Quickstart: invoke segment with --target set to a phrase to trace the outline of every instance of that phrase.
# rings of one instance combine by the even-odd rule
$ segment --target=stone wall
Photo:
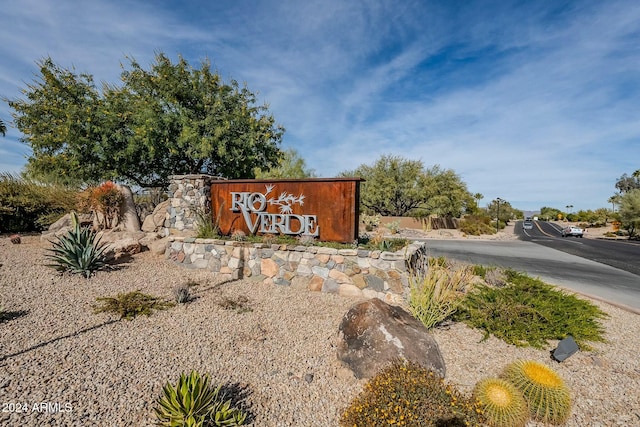
[[[210,183],[214,178],[208,175],[176,175],[170,177],[171,181],[168,191],[171,203],[167,211],[167,218],[165,222],[165,226],[168,230],[168,234],[177,235],[188,235],[193,234],[196,228],[197,215],[195,209],[200,209],[208,215],[210,210],[210,194],[211,196]]]
[[[191,237],[170,236],[168,245],[165,253],[166,257],[185,267],[208,270],[228,279],[244,279],[331,293],[364,298],[378,298],[391,303],[401,303],[407,298],[409,290],[408,273],[410,266],[420,266],[426,255],[425,245],[421,243],[414,243],[396,252],[374,251],[358,249],[337,249],[313,246],[277,245],[208,239],[198,239]]]

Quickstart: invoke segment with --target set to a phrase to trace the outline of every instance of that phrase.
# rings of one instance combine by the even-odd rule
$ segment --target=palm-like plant
[[[88,279],[93,272],[101,269],[106,266],[106,257],[105,252],[107,248],[106,244],[100,242],[100,239],[95,232],[86,227],[80,227],[78,216],[72,212],[71,216],[73,228],[65,235],[59,236],[57,241],[53,242],[53,248],[49,249],[50,253],[46,256],[53,262],[47,265],[54,268],[59,271],[63,272],[68,271],[75,274],[82,274]]]

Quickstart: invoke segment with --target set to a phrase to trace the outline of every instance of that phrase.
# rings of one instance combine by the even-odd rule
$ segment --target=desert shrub
[[[360,216],[360,220],[365,226],[365,230],[368,231],[372,231],[379,226],[381,219],[380,215],[373,215],[361,214]]]
[[[309,246],[314,245],[317,241],[317,240],[314,236],[307,234],[303,234],[297,237],[297,239],[299,244],[305,246]]]
[[[194,206],[191,208],[194,213],[196,217],[195,225],[196,237],[199,238],[215,238],[220,237],[220,232],[219,223],[215,220],[213,216],[206,211],[203,207]]]
[[[47,259],[52,263],[47,265],[61,272],[67,271],[76,274],[81,274],[88,278],[96,271],[102,269],[106,266],[106,259],[105,252],[108,246],[102,243],[95,232],[86,227],[80,227],[79,220],[75,212],[72,212],[72,229],[62,236],[58,236],[46,255]]]
[[[241,230],[237,229],[233,231],[231,235],[231,239],[235,241],[239,241],[239,242],[247,240],[247,236],[245,232]]]
[[[557,425],[562,424],[568,419],[571,413],[571,400],[569,388],[559,375],[551,368],[540,362],[528,360],[519,360],[508,365],[505,369],[503,376],[522,392],[524,397],[528,404],[530,413],[533,418],[540,421]]]
[[[234,298],[226,297],[218,304],[223,308],[227,310],[233,310],[240,314],[242,313],[249,312],[253,311],[249,304],[249,300],[245,295],[241,295]]]
[[[100,304],[94,306],[94,312],[99,313],[106,312],[115,313],[119,315],[121,319],[131,320],[138,315],[144,315],[148,316],[152,314],[153,310],[162,310],[173,306],[173,303],[165,301],[157,297],[141,293],[140,291],[134,291],[129,293],[119,294],[115,297],[100,297],[96,299]]]
[[[418,274],[412,272],[409,276],[410,295],[409,300],[409,308],[414,317],[421,321],[427,329],[431,329],[450,317],[457,310],[464,295],[465,290],[472,280],[471,270],[467,268],[451,268],[438,259],[430,258],[426,269],[422,268]]]
[[[608,315],[589,302],[567,294],[539,280],[512,270],[505,270],[506,285],[500,288],[480,286],[465,296],[453,318],[464,322],[472,327],[484,330],[486,340],[491,334],[510,344],[542,348],[548,344],[548,340],[562,339],[569,335],[573,336],[582,349],[589,350],[590,346],[585,342],[590,341],[604,342],[604,330],[599,321]]]
[[[51,224],[68,212],[76,209],[76,198],[77,192],[74,188],[51,184],[42,184],[5,173],[1,173],[0,178],[0,222],[1,232],[16,232],[39,231],[44,230]]]
[[[188,302],[192,299],[190,291],[190,287],[187,285],[180,285],[182,286],[178,286],[173,289],[174,300],[179,304],[183,304]]]
[[[86,192],[88,199],[87,203],[92,211],[99,213],[98,217],[101,228],[112,229],[121,218],[124,201],[124,196],[113,182],[108,181],[98,186],[89,188]]]
[[[397,234],[400,230],[400,221],[398,220],[387,223],[383,226],[388,229],[390,233],[395,234]]]
[[[168,198],[167,194],[159,187],[153,187],[155,188],[141,189],[133,196],[134,202],[138,216],[142,220],[152,213],[157,206]]]
[[[480,407],[476,401],[463,395],[454,387],[446,384],[442,378],[422,366],[412,363],[398,361],[383,370],[365,384],[362,392],[350,402],[340,419],[340,427],[371,427],[395,425],[409,426],[479,426],[483,420]]]
[[[529,412],[528,405],[521,391],[508,381],[500,378],[488,378],[478,382],[474,388],[473,395],[478,401],[481,407],[487,424],[493,427],[524,427],[529,417]]]
[[[244,424],[247,415],[238,408],[232,407],[231,400],[224,401],[224,396],[220,395],[221,385],[214,389],[209,385],[210,380],[208,375],[201,376],[198,372],[193,371],[187,376],[182,373],[175,387],[169,383],[164,386],[162,396],[158,398],[154,409],[159,425],[168,427],[183,426],[194,427],[217,426],[239,426]]]
[[[484,279],[486,277],[487,269],[485,266],[481,265],[473,265],[472,267],[472,271],[474,275],[478,276]]]
[[[477,236],[485,234],[487,235],[496,234],[495,225],[492,227],[490,224],[490,218],[481,216],[469,215],[459,223],[459,230],[466,234]]]

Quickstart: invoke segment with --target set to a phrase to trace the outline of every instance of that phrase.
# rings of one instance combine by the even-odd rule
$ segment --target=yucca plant
[[[105,252],[107,248],[106,244],[102,243],[96,233],[87,227],[80,227],[80,223],[76,213],[72,211],[71,218],[73,228],[64,235],[58,237],[57,241],[53,242],[53,248],[49,249],[50,253],[46,257],[53,262],[47,265],[54,268],[59,271],[63,272],[68,271],[75,274],[82,274],[88,279],[93,272],[101,269],[106,266],[106,257]]]
[[[168,382],[163,388],[163,396],[156,401],[158,405],[154,410],[158,419],[158,425],[169,427],[202,427],[214,425],[219,426],[238,426],[243,425],[247,415],[231,405],[231,400],[224,402],[219,395],[221,387],[210,388],[208,375],[201,376],[198,372],[192,371],[187,377],[183,372],[175,388]]]

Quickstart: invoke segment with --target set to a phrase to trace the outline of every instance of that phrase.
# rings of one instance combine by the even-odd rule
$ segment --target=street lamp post
[[[497,204],[497,210],[496,229],[497,234],[499,231],[499,224],[500,218],[499,220],[500,206],[500,202],[501,202],[505,201],[498,197],[496,200]]]
[[[567,216],[571,213],[571,209],[573,208],[573,205],[567,205],[566,207],[567,211],[567,215],[565,216],[569,217]],[[568,222],[568,218],[566,218],[567,220]]]

